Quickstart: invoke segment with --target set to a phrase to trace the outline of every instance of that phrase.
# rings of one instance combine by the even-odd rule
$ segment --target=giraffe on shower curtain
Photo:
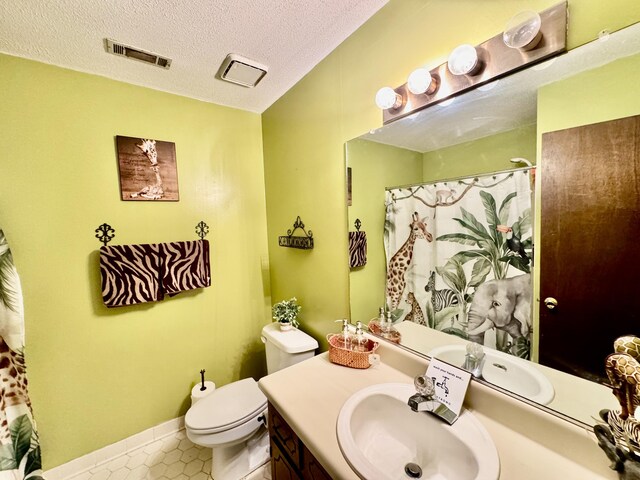
[[[27,479],[34,480],[42,480],[40,447],[27,388],[26,370],[24,356],[24,317],[22,295],[20,283],[10,250],[3,231],[0,228],[0,480],[8,479],[17,480]]]

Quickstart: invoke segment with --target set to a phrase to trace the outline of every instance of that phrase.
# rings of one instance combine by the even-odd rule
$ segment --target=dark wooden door
[[[632,333],[640,335],[640,115],[596,124],[543,134],[542,139],[541,185],[542,189],[541,216],[540,354],[540,363],[572,374],[599,381],[605,381],[604,359],[613,349],[613,341],[619,336]],[[545,305],[545,298],[557,299],[557,307],[550,311]]]

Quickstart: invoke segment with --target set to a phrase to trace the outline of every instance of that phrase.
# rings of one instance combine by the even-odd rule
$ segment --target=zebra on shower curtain
[[[386,192],[385,250],[387,261],[386,302],[396,322],[423,317],[429,327],[525,358],[529,358],[531,341],[531,310],[532,204],[530,170],[525,169],[480,177],[391,189]]]
[[[4,232],[0,228],[0,479],[19,479],[42,480],[40,445],[27,388],[26,368],[24,357],[24,325],[23,302],[20,282]]]

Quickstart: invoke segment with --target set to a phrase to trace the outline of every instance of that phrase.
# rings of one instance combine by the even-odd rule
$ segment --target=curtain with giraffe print
[[[520,170],[495,175],[393,189],[386,192],[385,249],[387,265],[386,300],[395,322],[411,321],[525,358],[529,358],[531,339],[531,285],[530,276],[532,252],[532,176],[530,170]]]
[[[28,392],[24,354],[24,318],[22,292],[20,282],[4,232],[0,228],[0,480],[42,479],[41,460],[39,441]]]

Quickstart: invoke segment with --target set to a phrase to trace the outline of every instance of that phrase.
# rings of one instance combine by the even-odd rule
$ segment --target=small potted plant
[[[281,330],[285,331],[294,328],[298,328],[299,324],[297,317],[302,307],[297,304],[297,299],[294,297],[288,300],[284,300],[273,305],[272,312],[273,320],[278,322]]]

